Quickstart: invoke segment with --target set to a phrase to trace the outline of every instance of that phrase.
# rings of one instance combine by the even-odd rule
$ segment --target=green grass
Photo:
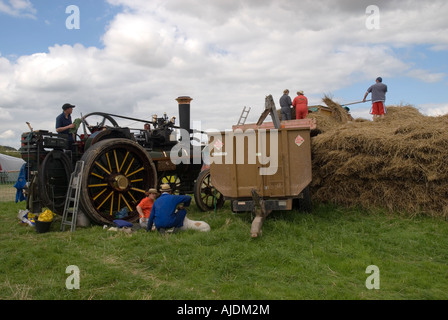
[[[410,299],[448,299],[448,224],[445,220],[420,217],[393,216],[379,211],[366,212],[327,205],[315,205],[313,214],[294,212],[273,212],[263,225],[263,237],[256,239],[250,239],[251,214],[233,214],[227,206],[218,213],[199,213],[193,203],[188,214],[194,220],[206,220],[213,230],[207,234],[191,231],[163,236],[139,230],[131,235],[104,230],[99,226],[78,229],[75,233],[59,232],[60,217],[52,224],[52,232],[37,235],[33,227],[19,225],[16,215],[25,205],[9,202],[0,204],[0,299],[44,299],[107,300],[111,299],[136,300],[181,300],[188,299],[225,300],[229,299],[244,300],[349,299],[359,300]],[[366,289],[366,268],[370,265],[377,265],[380,271],[380,290]],[[65,271],[71,264],[80,268],[80,290],[68,290],[65,285],[68,275]]]
[[[1,183],[0,181],[0,202],[9,201],[14,201],[16,197],[16,193],[17,189],[14,188],[15,183],[13,182],[6,182],[2,181]]]

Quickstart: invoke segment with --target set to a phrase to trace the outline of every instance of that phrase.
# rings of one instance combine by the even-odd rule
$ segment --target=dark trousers
[[[281,115],[282,121],[289,120],[293,119],[292,118],[291,113],[291,108],[289,107],[281,107]]]

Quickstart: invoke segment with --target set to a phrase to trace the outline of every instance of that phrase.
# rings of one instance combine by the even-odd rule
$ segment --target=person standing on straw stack
[[[289,90],[287,89],[285,89],[283,93],[283,96],[280,98],[281,114],[282,121],[291,120],[292,118],[291,111],[292,101],[289,95]]]
[[[307,117],[308,113],[308,99],[304,96],[304,92],[300,89],[297,93],[297,97],[293,100],[293,105],[296,109],[296,119],[304,119]]]
[[[362,102],[366,102],[366,99],[369,93],[372,93],[372,109],[371,113],[374,120],[379,117],[383,118],[386,112],[385,108],[384,103],[386,99],[386,94],[388,90],[386,85],[382,83],[382,78],[378,77],[375,84],[370,87],[367,91]]]

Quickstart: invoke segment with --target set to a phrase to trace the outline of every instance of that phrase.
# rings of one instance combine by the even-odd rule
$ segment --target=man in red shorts
[[[304,96],[304,92],[303,91],[299,91],[298,90],[297,95],[293,101],[292,105],[296,108],[296,119],[305,119],[308,114],[308,99]]]
[[[386,99],[387,87],[388,86],[382,83],[382,78],[378,77],[375,84],[370,87],[367,91],[364,97],[363,102],[365,102],[367,97],[369,93],[372,93],[372,102],[373,102],[371,115],[372,113],[373,117],[374,121],[377,117],[383,118],[386,112],[384,104]]]

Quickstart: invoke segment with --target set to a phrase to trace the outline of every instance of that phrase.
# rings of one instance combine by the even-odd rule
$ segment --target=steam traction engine
[[[211,210],[215,205],[222,206],[223,202],[221,195],[215,191],[210,183],[209,169],[202,171],[204,163],[199,153],[193,151],[193,146],[188,140],[188,150],[181,149],[182,162],[177,164],[171,162],[170,151],[180,143],[175,137],[175,129],[184,129],[192,140],[193,131],[190,127],[190,97],[178,97],[180,127],[175,127],[175,118],[170,119],[165,115],[160,118],[156,116],[150,121],[97,112],[82,117],[74,144],[70,147],[68,141],[68,137],[46,131],[33,131],[22,134],[22,146],[20,150],[22,157],[27,163],[28,186],[27,191],[27,208],[32,212],[41,212],[42,207],[46,207],[62,215],[64,208],[70,177],[77,161],[84,160],[84,168],[81,186],[80,208],[94,223],[109,224],[116,218],[118,213],[127,221],[134,222],[138,220],[137,205],[144,196],[145,191],[150,188],[157,188],[164,183],[170,184],[175,193],[183,194],[194,193],[197,206],[203,210]],[[116,117],[144,123],[143,129],[133,129],[117,126]],[[210,200],[212,194],[214,199]]]

